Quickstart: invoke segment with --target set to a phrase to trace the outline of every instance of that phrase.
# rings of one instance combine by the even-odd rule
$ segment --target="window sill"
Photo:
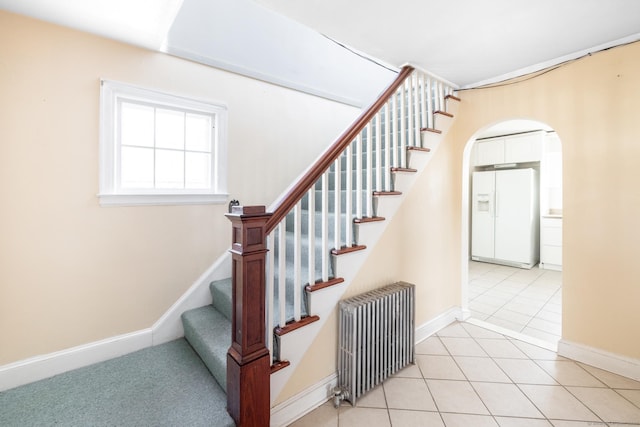
[[[100,206],[104,207],[115,206],[132,206],[187,205],[222,204],[227,202],[228,194],[125,194],[121,194],[117,195],[113,194],[98,194]]]

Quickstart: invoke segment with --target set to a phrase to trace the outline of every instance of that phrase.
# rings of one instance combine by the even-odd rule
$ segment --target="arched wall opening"
[[[550,126],[539,121],[527,119],[511,119],[485,125],[474,133],[465,146],[463,154],[462,179],[461,264],[462,268],[461,301],[464,314],[469,320],[503,333],[555,350],[561,337],[562,308],[562,260],[562,145],[559,137]],[[531,169],[537,186],[535,192],[535,207],[530,207],[536,214],[535,248],[531,249],[535,256],[534,266],[517,265],[501,260],[472,260],[472,221],[475,207],[472,196],[474,172],[482,172],[486,175],[497,173],[507,176],[515,169]],[[478,154],[478,140],[484,143],[483,147],[493,147],[497,141],[506,146],[511,143],[509,152],[514,153],[514,147],[525,147],[522,142],[530,140],[539,145],[539,152],[533,151],[533,157],[507,157],[502,160],[487,159],[486,149]],[[482,238],[476,232],[475,239]]]

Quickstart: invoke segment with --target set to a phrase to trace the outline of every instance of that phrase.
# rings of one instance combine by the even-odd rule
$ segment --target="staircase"
[[[453,89],[426,74],[405,66],[395,82],[343,135],[275,206],[273,215],[265,216],[266,248],[265,260],[266,330],[265,342],[271,366],[271,399],[275,399],[290,377],[324,322],[354,278],[366,258],[367,246],[374,246],[385,227],[385,221],[393,216],[402,201],[403,193],[407,192],[448,130],[459,101],[453,94]],[[185,312],[182,317],[186,337],[223,389],[227,389],[227,352],[232,342],[232,290],[234,285],[230,278],[211,283],[212,304]],[[235,329],[244,331],[245,325],[238,324]]]
[[[183,312],[182,316],[185,338],[198,354],[220,386],[226,392],[227,383],[226,379],[227,375],[226,366],[227,352],[231,344],[231,319],[232,313],[231,278],[212,282],[209,286],[213,304]]]

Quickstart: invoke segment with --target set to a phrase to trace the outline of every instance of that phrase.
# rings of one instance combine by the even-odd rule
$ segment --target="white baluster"
[[[341,203],[341,156],[339,156],[334,163],[335,166],[334,171],[334,209],[333,211],[334,215],[333,219],[334,231],[334,249],[341,249],[340,223]]]
[[[413,130],[414,123],[413,116],[413,74],[406,80],[407,96],[407,142],[406,140],[407,146],[413,146],[416,144],[413,140],[414,135]]]
[[[356,192],[357,196],[356,199],[356,217],[360,219],[363,217],[363,205],[362,200],[363,192],[362,173],[363,175],[362,164],[362,157],[363,153],[362,146],[362,132],[356,137]]]
[[[315,284],[316,277],[315,274],[315,202],[315,185],[307,192],[308,202],[308,281],[309,285]]]
[[[279,313],[279,326],[284,327],[287,321],[286,316],[286,216],[278,226],[279,239],[278,260],[278,291]]]
[[[420,126],[421,128],[420,119],[420,88],[418,76],[416,72],[414,72],[411,77],[413,85],[414,95],[413,99],[414,107],[414,124],[413,131],[414,135],[413,140],[413,146],[420,146]]]
[[[375,117],[376,122],[375,127],[375,149],[376,153],[375,162],[375,174],[376,182],[375,187],[376,191],[380,191],[383,189],[382,186],[382,133],[381,126],[382,122],[381,118],[382,114],[378,113]]]
[[[326,171],[322,176],[322,185],[321,196],[322,200],[321,229],[322,234],[321,238],[322,250],[321,257],[322,255],[322,281],[325,282],[329,280],[329,233],[328,220],[329,222],[328,208],[329,194],[328,190],[329,184],[329,171]]]
[[[296,205],[294,211],[294,275],[293,288],[294,320],[299,321],[301,317],[301,262],[302,258],[301,243],[302,238],[301,227],[301,200]]]
[[[352,212],[353,186],[352,182],[353,164],[352,146],[350,142],[345,151],[346,163],[345,190],[346,188],[345,199],[345,245],[348,247],[352,246],[353,242],[353,234],[352,227],[353,221]]]
[[[422,73],[420,73],[420,80],[421,110],[422,116],[421,118],[422,128],[426,128],[430,126],[428,124],[427,113],[428,109],[427,104],[427,91],[425,83],[425,75]]]
[[[266,255],[266,313],[266,329],[266,333],[267,347],[269,351],[270,365],[273,365],[273,333],[275,306],[275,297],[274,280],[275,274],[274,270],[275,254],[274,250],[275,244],[275,237],[273,233],[267,236],[267,247],[268,251]]]
[[[400,115],[398,111],[398,103],[397,96],[395,93],[392,100],[392,122],[393,144],[393,157],[392,159],[394,167],[400,167],[398,148],[399,140],[399,136],[398,132],[399,128]]]
[[[427,127],[433,129],[434,127],[434,119],[433,115],[434,111],[433,109],[434,101],[433,94],[432,81],[431,77],[427,77],[427,98],[428,105],[427,103],[428,112],[427,110],[428,123]]]
[[[406,166],[406,109],[406,84],[405,82],[404,89],[401,94],[400,103],[400,141],[400,162],[399,166],[404,167]]]
[[[385,148],[384,161],[385,183],[385,191],[392,191],[391,182],[391,169],[390,158],[392,147],[391,142],[392,132],[390,128],[390,110],[391,100],[385,104],[384,110],[385,112]]]
[[[370,218],[373,217],[373,193],[372,170],[372,126],[370,121],[367,125],[366,154],[366,182],[365,186],[366,202],[366,216]]]

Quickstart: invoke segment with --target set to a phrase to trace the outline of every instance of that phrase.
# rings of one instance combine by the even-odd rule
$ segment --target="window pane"
[[[140,188],[153,188],[154,184],[154,169],[153,165],[154,157],[152,148],[121,147],[121,165],[120,182],[121,188],[127,189]]]
[[[211,154],[187,152],[186,155],[186,188],[195,189],[204,189],[211,188],[210,178],[211,160]]]
[[[184,188],[184,152],[168,150],[156,150],[156,188]]]
[[[123,102],[121,105],[121,137],[120,141],[122,145],[137,146],[153,147],[154,143],[154,108],[137,104]]]
[[[170,148],[184,150],[184,112],[164,109],[156,109],[156,147],[161,148]]]
[[[212,116],[193,114],[186,114],[186,150],[211,152]]]

